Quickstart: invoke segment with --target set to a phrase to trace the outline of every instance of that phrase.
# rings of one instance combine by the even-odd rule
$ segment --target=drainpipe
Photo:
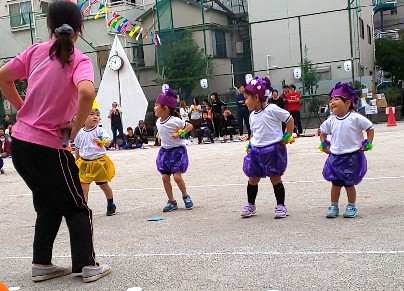
[[[303,64],[303,51],[302,38],[301,21],[301,16],[298,16],[299,35],[300,51],[301,69],[301,78],[302,82],[303,96],[305,93],[305,84],[304,77],[305,79]],[[310,93],[309,91],[308,93]]]

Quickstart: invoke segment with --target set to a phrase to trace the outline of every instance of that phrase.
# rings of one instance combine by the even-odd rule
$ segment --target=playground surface
[[[240,218],[240,212],[246,201],[247,180],[242,171],[245,142],[219,143],[188,146],[190,166],[184,177],[195,206],[192,210],[184,210],[179,190],[174,190],[180,208],[172,213],[161,213],[167,199],[154,162],[159,148],[114,151],[108,152],[116,167],[116,175],[112,182],[118,214],[111,217],[106,217],[106,201],[98,186],[91,185],[89,206],[93,209],[95,250],[98,262],[110,264],[113,274],[94,283],[85,284],[76,274],[34,284],[30,278],[35,217],[30,191],[14,169],[11,159],[5,159],[5,175],[0,176],[2,207],[0,214],[0,280],[13,290],[98,290],[126,290],[137,287],[147,290],[397,290],[404,290],[404,243],[403,236],[404,214],[404,168],[402,156],[404,152],[404,123],[399,121],[397,127],[386,127],[386,123],[375,125],[374,150],[366,153],[368,161],[368,173],[357,189],[358,194],[357,205],[360,214],[354,219],[339,218],[326,220],[325,213],[329,203],[330,184],[324,180],[321,174],[326,155],[318,150],[319,137],[301,137],[288,147],[288,167],[283,179],[286,190],[286,204],[290,215],[284,219],[274,220],[273,215],[275,200],[272,187],[267,179],[261,181],[257,201],[257,215],[247,219]],[[54,246],[54,265],[70,266],[69,236],[66,225],[63,221]],[[340,210],[344,211],[347,201],[343,191],[340,201]],[[146,221],[155,216],[164,217],[162,221]]]

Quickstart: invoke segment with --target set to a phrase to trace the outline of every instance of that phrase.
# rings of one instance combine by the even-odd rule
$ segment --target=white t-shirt
[[[181,146],[186,146],[185,141],[184,139],[175,139],[170,135],[173,133],[178,132],[179,129],[184,129],[186,125],[186,122],[177,117],[171,116],[169,116],[166,120],[162,121],[161,122],[161,118],[158,118],[156,124],[159,136],[161,140],[161,147],[168,149]]]
[[[323,122],[320,128],[322,133],[328,135],[332,135],[330,143],[331,143],[330,149],[331,153],[338,155],[340,154],[351,153],[356,151],[360,149],[362,140],[364,140],[363,131],[367,131],[373,129],[373,123],[366,118],[358,113],[354,112],[349,112],[343,117],[339,117],[335,115],[330,116],[327,120]]]
[[[181,107],[180,109],[180,113],[181,119],[185,121],[189,121],[188,110],[185,109]]]
[[[200,111],[199,112],[195,110],[195,105],[191,105],[190,107],[191,117],[192,120],[199,120],[201,117],[201,112],[200,114],[201,108],[201,106],[199,105],[196,106],[196,109]]]
[[[257,147],[262,147],[270,145],[278,142],[282,140],[283,135],[282,126],[282,122],[287,123],[291,118],[290,113],[274,104],[267,104],[263,110],[258,111],[254,111],[251,113],[249,118],[250,122],[250,126],[253,136],[250,141],[251,145]]]
[[[87,130],[83,128],[79,131],[76,137],[74,142],[77,149],[79,149],[79,154],[81,158],[88,160],[94,160],[103,156],[106,154],[106,147],[100,147],[92,140],[97,137],[101,136],[110,141],[110,137],[105,129],[97,125],[97,126],[91,129]]]

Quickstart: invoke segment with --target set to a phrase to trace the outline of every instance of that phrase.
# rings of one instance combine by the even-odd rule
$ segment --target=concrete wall
[[[299,37],[299,20],[296,16],[300,16],[301,38],[304,58],[304,46],[308,47],[307,57],[321,69],[329,68],[329,72],[322,73],[322,78],[339,79],[350,78],[352,74],[346,72],[342,69],[344,61],[351,59],[351,50],[349,32],[349,19],[347,10],[319,14],[322,12],[334,10],[345,9],[348,1],[342,0],[330,1],[312,0],[308,1],[288,0],[250,0],[248,4],[251,26],[251,33],[254,71],[259,75],[267,75],[267,55],[269,55],[269,66],[278,67],[269,71],[273,84],[279,84],[284,80],[287,84],[300,82],[293,78],[293,68],[300,66],[301,60]],[[374,59],[374,43],[372,38],[370,45],[367,41],[367,24],[371,27],[373,37],[372,8],[367,1],[360,1],[363,7],[361,11],[352,10],[352,22],[353,46],[355,62],[355,76],[359,76],[359,67],[361,63],[365,69],[364,76],[373,75]],[[358,17],[362,18],[364,22],[365,36],[363,41],[358,35]],[[313,15],[306,14],[320,13]]]

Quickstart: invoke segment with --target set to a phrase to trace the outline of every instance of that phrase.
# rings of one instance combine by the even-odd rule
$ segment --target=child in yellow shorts
[[[106,154],[106,149],[111,143],[110,137],[104,128],[99,127],[100,117],[100,113],[97,108],[93,108],[87,118],[84,126],[78,133],[75,139],[75,144],[76,148],[75,152],[76,160],[76,164],[79,169],[79,175],[81,184],[86,202],[88,201],[88,195],[90,183],[94,182],[103,190],[108,202],[106,215],[111,216],[116,214],[116,206],[113,201],[113,193],[111,188],[108,183],[111,181],[115,174],[115,168],[113,163]]]

